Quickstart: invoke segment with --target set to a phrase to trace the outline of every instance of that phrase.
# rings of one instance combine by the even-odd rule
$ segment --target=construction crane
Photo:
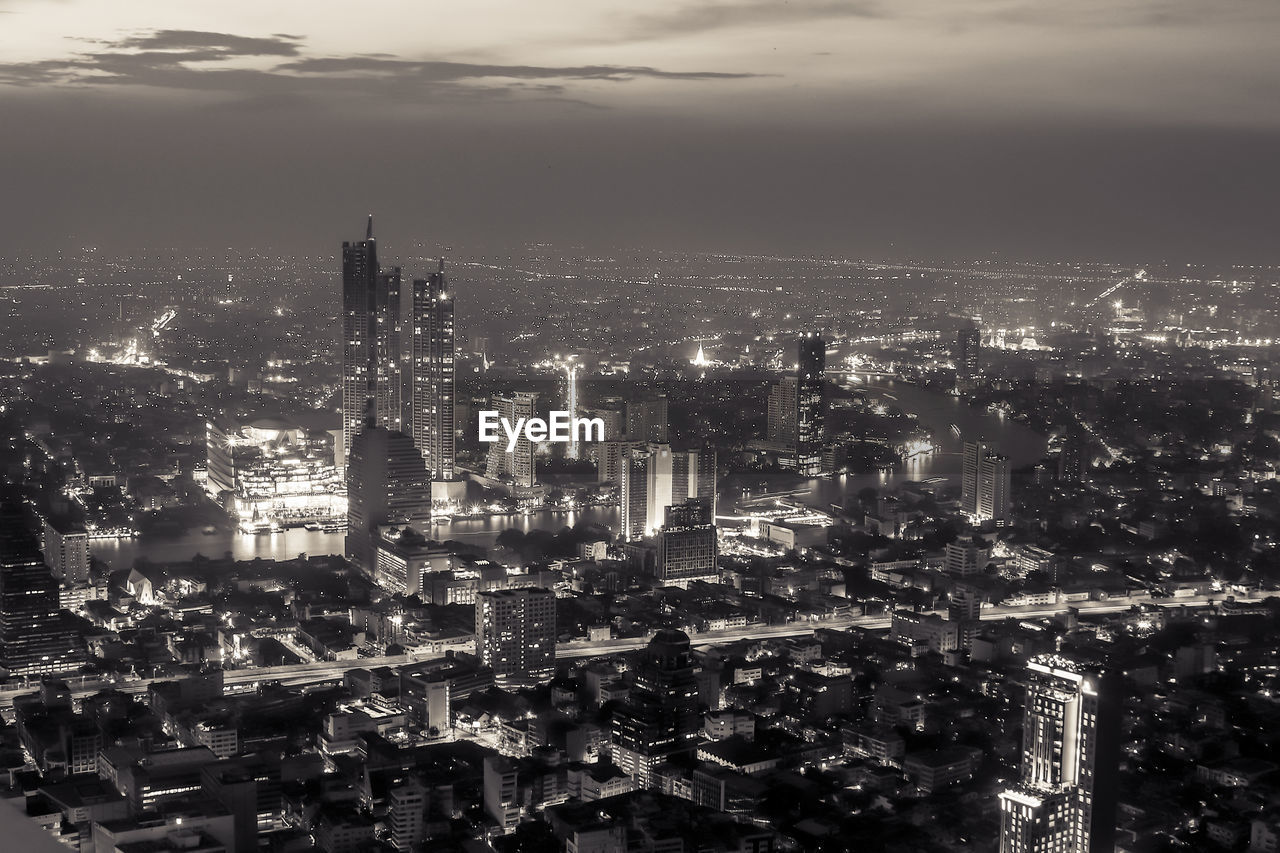
[[[1145,281],[1148,273],[1144,270],[1139,270],[1132,275],[1125,277],[1105,290],[1084,305],[1085,309],[1093,307],[1110,296],[1129,283]]]

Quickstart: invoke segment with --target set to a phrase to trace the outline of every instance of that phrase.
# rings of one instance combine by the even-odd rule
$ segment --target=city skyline
[[[1274,853],[1280,846],[1280,246],[1276,235],[1280,6],[1272,0],[1084,0],[1062,7],[1026,0],[735,0],[516,4],[510,0],[279,4],[0,0],[0,319],[0,836],[32,853],[639,853],[658,850],[709,853]]]

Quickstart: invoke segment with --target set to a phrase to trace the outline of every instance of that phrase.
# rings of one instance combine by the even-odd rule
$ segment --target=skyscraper
[[[1004,524],[1008,519],[1010,495],[1010,468],[1008,459],[996,453],[992,445],[983,441],[965,442],[963,457],[961,503],[961,510],[978,523],[990,521],[998,525]]]
[[[796,467],[799,473],[805,476],[818,476],[822,471],[822,454],[825,429],[825,389],[824,384],[826,345],[819,333],[809,332],[799,339],[798,347],[796,442]]]
[[[668,441],[669,429],[669,406],[667,397],[662,395],[640,400],[628,401],[625,405],[627,437],[635,441],[656,442],[664,443]]]
[[[439,269],[427,278],[413,281],[412,341],[410,406],[406,417],[414,442],[424,457],[432,481],[454,480],[455,444],[454,403],[455,399],[455,349],[454,304],[441,259]]]
[[[714,581],[717,576],[717,533],[711,508],[706,501],[694,497],[683,502],[666,507],[664,524],[658,534],[658,547],[655,562],[657,575],[665,584],[685,587],[692,579]]]
[[[612,721],[611,741],[613,762],[630,775],[636,787],[648,787],[654,783],[653,768],[676,755],[693,751],[700,722],[697,676],[690,651],[690,641],[687,634],[673,629],[662,629],[655,633],[635,669],[634,688],[623,706],[615,711]]]
[[[419,522],[430,520],[431,500],[430,482],[423,458],[407,435],[380,427],[369,427],[357,435],[351,449],[347,471],[348,503],[348,528],[345,541],[347,558],[367,577],[373,578],[376,567],[376,546],[379,525]]]
[[[35,538],[29,531],[20,505],[13,504],[0,507],[0,672],[8,676],[39,676],[74,670],[87,660],[81,639],[63,618],[60,611],[58,582],[44,562]]]
[[[394,429],[401,427],[401,382],[400,371],[402,352],[401,270],[397,267],[384,272],[379,266],[371,216],[369,216],[365,241],[343,242],[343,349],[342,380],[343,452],[349,455],[355,436],[369,423]]]
[[[809,332],[800,337],[797,343],[797,368],[793,375],[784,376],[771,387],[768,402],[768,438],[779,454],[781,464],[806,476],[818,476],[823,470],[823,442],[825,430],[825,391],[824,382],[826,345],[819,333]]]
[[[1112,850],[1115,818],[1119,696],[1111,675],[1058,655],[1041,655],[1029,661],[1019,786],[999,794],[1001,827],[1000,853],[1038,853],[1045,850],[1066,853],[1099,853]]]
[[[554,674],[556,645],[556,602],[554,594],[548,589],[524,588],[488,591],[477,594],[475,619],[478,653],[482,664],[492,669],[499,683],[531,683],[548,679]]]
[[[961,329],[957,334],[956,346],[953,356],[956,365],[957,387],[964,388],[976,378],[978,373],[981,344],[981,331],[975,327]]]
[[[713,518],[715,511],[715,492],[716,454],[714,449],[699,449],[674,452],[668,444],[652,443],[641,449],[631,450],[626,454],[621,470],[620,496],[622,537],[629,542],[651,535],[664,524],[666,507],[694,498],[705,502]]]
[[[533,444],[522,429],[512,450],[507,451],[507,441],[503,438],[490,444],[486,461],[486,476],[492,479],[507,478],[516,487],[533,487],[536,483],[536,469],[533,457]],[[515,424],[521,419],[528,419],[536,415],[538,396],[537,392],[518,392],[513,394],[495,396],[491,401],[492,406],[509,424]]]

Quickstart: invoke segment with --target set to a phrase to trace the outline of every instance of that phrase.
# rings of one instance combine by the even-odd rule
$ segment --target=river
[[[972,407],[956,398],[908,384],[888,381],[862,387],[883,398],[885,403],[917,415],[920,425],[931,432],[940,449],[895,467],[893,471],[805,481],[797,485],[799,499],[823,510],[843,502],[845,497],[869,486],[883,489],[908,481],[941,477],[958,486],[961,473],[961,451],[964,441],[981,437],[995,444],[1016,468],[1037,462],[1045,452],[1045,437],[1012,419]],[[302,553],[310,555],[342,554],[345,535],[297,528],[273,534],[255,535],[225,532],[206,535],[197,530],[178,537],[94,541],[90,544],[93,555],[119,569],[129,567],[139,557],[156,562],[180,562],[196,556],[219,557],[229,551],[235,559],[291,559]],[[617,508],[601,507],[572,513],[541,511],[529,515],[499,516],[434,525],[431,534],[435,539],[453,539],[488,547],[502,530],[513,526],[526,531],[541,528],[556,530],[582,521],[617,528],[619,516]],[[722,513],[741,492],[739,487],[736,494],[722,496]],[[961,430],[958,437],[951,428],[953,423]]]

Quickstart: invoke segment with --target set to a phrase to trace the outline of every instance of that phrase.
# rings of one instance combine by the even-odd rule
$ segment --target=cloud
[[[225,33],[185,30],[159,30],[94,44],[100,49],[78,53],[66,58],[0,64],[0,85],[19,87],[141,87],[176,90],[218,92],[258,100],[353,94],[404,102],[470,99],[512,95],[569,101],[567,84],[576,81],[603,81],[621,83],[641,78],[677,81],[734,80],[757,74],[711,71],[670,71],[647,66],[595,65],[569,66],[511,65],[411,59],[386,55],[304,56],[301,36],[280,33],[267,37],[250,37]],[[265,68],[260,65],[263,59],[288,59]]]

